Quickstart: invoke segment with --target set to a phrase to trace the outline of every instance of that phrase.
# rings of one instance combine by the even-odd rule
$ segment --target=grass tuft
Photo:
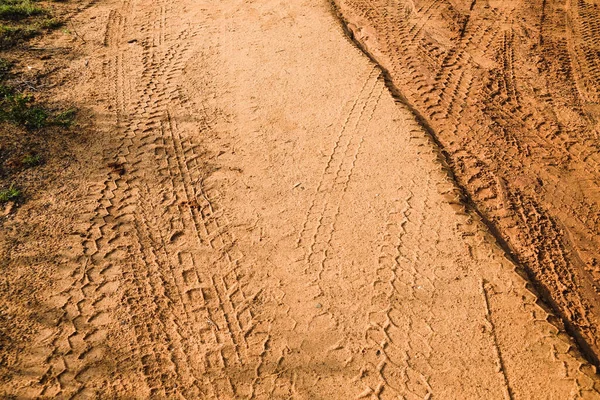
[[[16,45],[28,39],[32,38],[40,33],[39,27],[35,24],[23,25],[11,26],[3,24],[0,24],[0,49],[7,49]]]
[[[10,188],[4,190],[0,190],[0,203],[4,203],[10,201],[14,201],[18,200],[21,196],[22,195],[21,191],[17,189],[12,185],[11,184]]]
[[[50,11],[37,5],[35,0],[0,0],[0,49],[4,50],[15,46],[39,34],[44,30],[50,30],[63,25],[60,21],[52,17]]]
[[[56,18],[46,18],[36,23],[36,26],[41,29],[52,30],[63,26],[64,22]]]
[[[39,155],[33,154],[29,154],[24,157],[21,162],[25,167],[29,168],[37,166],[41,164],[41,158]]]
[[[21,125],[29,129],[39,129],[48,125],[49,113],[41,107],[34,104],[34,100],[33,96],[27,94],[19,93],[5,86],[0,86],[0,121],[4,121],[13,123],[17,125]]]
[[[34,16],[44,15],[48,14],[48,11],[36,5],[31,0],[0,0],[0,19],[7,20],[11,20],[15,21],[25,19]]]
[[[0,58],[0,80],[5,78],[9,73],[13,65],[12,62],[2,58]]]
[[[76,109],[69,109],[64,111],[63,111],[51,116],[49,119],[49,124],[59,126],[66,128],[70,128],[73,123],[75,119],[76,115]]]
[[[59,126],[65,128],[70,128],[76,118],[76,109],[69,109],[54,113],[35,103],[34,97],[29,94],[21,93],[10,87],[0,83],[0,122],[8,122],[19,125],[31,130],[39,129],[48,126]],[[10,73],[11,64],[7,60],[0,59],[0,81]]]

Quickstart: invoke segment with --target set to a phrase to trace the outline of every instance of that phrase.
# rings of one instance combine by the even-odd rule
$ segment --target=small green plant
[[[29,129],[39,129],[50,125],[68,128],[73,124],[76,114],[76,110],[70,109],[56,113],[52,113],[35,103],[33,96],[17,92],[13,89],[0,84],[0,122],[10,122],[14,124],[23,126]]]
[[[11,185],[9,189],[1,190],[0,193],[0,203],[2,203],[10,201],[14,201],[20,198],[22,193],[12,185]]]
[[[0,58],[0,80],[6,78],[10,71],[12,67],[12,62],[2,58]]]
[[[30,154],[25,156],[22,160],[22,164],[27,167],[29,168],[40,165],[41,161],[41,157],[38,155],[32,154]]]
[[[47,123],[49,115],[47,111],[40,107],[34,104],[33,96],[27,94],[19,93],[5,86],[0,86],[0,121],[6,121],[25,126],[30,129],[38,129],[44,127]]]
[[[76,114],[76,110],[72,109],[67,110],[63,111],[51,116],[50,121],[49,119],[50,124],[64,127],[69,128],[73,123],[75,119]]]
[[[49,30],[58,28],[64,25],[64,22],[59,20],[55,18],[47,18],[37,23],[38,28],[47,29]]]

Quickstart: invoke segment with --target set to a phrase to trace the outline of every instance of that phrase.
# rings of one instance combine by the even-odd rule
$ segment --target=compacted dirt
[[[600,141],[600,3],[596,0],[558,1],[401,0],[339,0],[339,6],[355,37],[368,52],[389,71],[389,78],[400,96],[417,112],[442,145],[460,184],[526,268],[540,289],[553,304],[592,358],[597,361],[600,350],[599,334],[600,320]]]
[[[471,173],[465,186],[494,179],[495,185],[475,193],[488,193],[502,234],[514,233],[519,257],[554,277],[563,297],[554,297],[561,310],[593,321],[584,285],[574,281],[587,269],[576,269],[563,238],[594,219],[592,204],[581,214],[596,172],[579,169],[597,159],[583,151],[593,145],[579,138],[578,145],[564,147],[574,131],[551,118],[567,116],[589,128],[579,134],[593,136],[593,106],[578,114],[549,96],[544,110],[525,119],[527,101],[513,73],[486,85],[466,49],[474,40],[444,38],[450,19],[435,15],[435,5],[375,4],[349,3],[338,9],[327,1],[164,0],[107,1],[84,10],[72,21],[82,39],[76,50],[79,56],[63,74],[62,95],[95,117],[91,144],[81,149],[67,175],[70,185],[42,193],[3,220],[4,243],[27,233],[27,239],[10,248],[3,278],[3,315],[15,322],[3,328],[16,345],[0,347],[4,362],[0,391],[2,397],[30,398],[343,399],[359,398],[450,399],[600,399],[598,378],[556,316],[541,305],[523,271],[490,232],[487,207],[481,215],[468,206],[432,134],[455,125],[450,141],[464,148],[450,161]],[[491,15],[490,28],[458,27],[457,36],[480,33],[495,46],[474,55],[491,69],[501,41],[508,40],[499,72],[515,70],[517,33],[509,34],[512,18]],[[345,18],[364,24],[370,43],[380,34],[373,51],[385,59],[397,82],[348,38],[347,25],[336,13],[347,9]],[[420,90],[439,97],[437,126],[426,112],[394,92],[393,83],[417,96]],[[443,40],[427,62],[417,56],[421,38],[405,43],[403,35],[425,35],[431,27]],[[551,143],[571,161],[545,170],[537,162]],[[524,146],[509,125],[542,123]],[[502,143],[482,121],[493,112],[511,145]],[[583,68],[576,87],[593,97],[593,80]],[[440,85],[426,86],[426,67],[440,64]],[[580,225],[559,228],[558,210]],[[53,248],[63,245],[56,257],[41,258],[39,253]],[[35,210],[53,221],[53,229],[42,223]],[[560,206],[538,200],[564,198]],[[583,247],[573,232],[570,243]],[[417,20],[416,30],[402,24]],[[459,46],[444,55],[443,46]],[[51,201],[51,212],[38,206]],[[554,90],[555,78],[543,90]]]

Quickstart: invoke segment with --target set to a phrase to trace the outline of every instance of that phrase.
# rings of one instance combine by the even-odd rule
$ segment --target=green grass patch
[[[34,97],[28,94],[19,93],[12,89],[0,84],[0,122],[8,122],[19,125],[31,130],[39,129],[48,126],[60,126],[68,129],[74,122],[76,114],[76,110],[70,109],[58,112],[52,112],[35,103]]]
[[[4,78],[10,71],[13,65],[12,62],[2,58],[0,58],[0,78]]]
[[[63,25],[60,21],[52,17],[50,11],[40,6],[33,0],[0,0],[0,50],[6,50],[38,35],[44,30],[52,30]]]
[[[20,25],[14,26],[10,25],[0,24],[0,49],[4,50],[13,47],[22,42],[28,39],[32,38],[40,33],[39,27],[34,24],[26,25]]]
[[[69,109],[64,111],[56,113],[50,116],[49,121],[50,125],[60,126],[66,128],[70,128],[75,120],[76,114],[76,109]]]
[[[21,125],[29,129],[40,129],[48,124],[49,113],[41,107],[35,105],[33,96],[16,92],[5,86],[0,86],[0,121],[10,122],[17,125]]]
[[[63,26],[64,22],[56,18],[45,18],[35,24],[38,28],[39,29],[52,30]]]
[[[6,143],[2,143],[3,160],[9,160],[4,164],[2,180],[7,179],[11,187],[0,190],[0,204],[8,202],[15,202],[20,203],[23,199],[23,194],[15,185],[15,181],[10,178],[11,174],[18,172],[24,168],[32,168],[43,163],[42,159],[33,149],[31,145],[34,136],[49,133],[48,138],[58,129],[44,130],[45,127],[54,126],[67,129],[75,122],[76,113],[75,109],[60,110],[50,109],[36,101],[33,95],[22,91],[17,86],[19,71],[11,71],[13,63],[0,57],[0,129],[6,129],[9,133]],[[49,31],[64,26],[61,21],[53,17],[50,11],[35,0],[0,0],[0,52],[5,51],[7,59],[15,55],[9,50],[20,46],[28,40]],[[8,124],[13,124],[19,128],[8,127]],[[16,60],[17,65],[21,64],[20,60]]]
[[[55,18],[46,18],[25,24],[4,24],[0,23],[0,50],[6,50],[38,35],[44,31],[52,30],[57,28],[63,26],[63,22]]]
[[[40,165],[41,163],[41,158],[39,155],[33,154],[29,154],[24,157],[21,161],[24,166],[28,168],[34,167]]]
[[[0,19],[5,20],[11,20],[15,21],[33,17],[31,16],[47,15],[48,11],[29,0],[0,0]]]
[[[2,58],[0,58],[0,82],[1,82],[8,78],[11,70],[13,66],[12,62]]]
[[[17,189],[12,185],[11,184],[10,188],[4,190],[0,190],[0,203],[4,203],[10,201],[15,201],[19,199],[22,195],[21,191]]]

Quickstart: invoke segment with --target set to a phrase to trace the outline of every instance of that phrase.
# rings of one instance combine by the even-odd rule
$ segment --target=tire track
[[[377,69],[373,68],[370,72],[357,98],[354,102],[342,125],[340,133],[335,143],[326,165],[324,172],[316,190],[316,196],[312,203],[307,215],[298,239],[298,246],[307,246],[312,249],[314,247],[316,234],[310,235],[309,231],[318,231],[322,220],[323,209],[327,207],[327,197],[331,189],[335,186],[336,180],[342,167],[344,160],[344,156],[347,150],[352,143],[352,136],[358,125],[365,109],[367,101],[375,87],[379,73]],[[316,206],[321,211],[313,211]],[[311,237],[310,244],[307,243]]]
[[[562,6],[552,1],[544,1],[542,5],[513,3],[488,5],[466,2],[453,4],[427,1],[413,3],[399,0],[372,3],[356,0],[345,0],[339,4],[357,27],[358,40],[388,69],[394,85],[403,88],[402,95],[435,133],[461,186],[510,247],[512,252],[527,268],[539,289],[561,315],[582,346],[596,348],[597,316],[594,310],[597,304],[596,248],[600,218],[590,211],[597,204],[597,146],[594,142],[598,132],[593,121],[595,96],[584,79],[592,79],[595,59],[592,22],[600,11],[585,0],[572,3],[567,14]],[[532,231],[532,218],[523,218],[532,208],[543,215],[544,233]],[[413,9],[430,11],[424,15],[404,12]],[[540,36],[532,42],[530,33],[539,28]],[[541,61],[536,65],[530,61],[538,53]],[[556,254],[561,254],[555,262],[548,261]],[[597,356],[588,351],[588,356],[595,361]],[[366,27],[370,34],[359,37]]]
[[[140,141],[135,152],[140,156],[146,152],[146,147],[167,158],[168,173],[159,179],[170,178],[170,185],[176,195],[164,205],[174,211],[166,224],[157,222],[154,229],[148,229],[149,221],[141,221],[142,230],[153,231],[161,226],[178,226],[177,230],[164,232],[162,236],[175,244],[177,261],[170,273],[183,281],[183,285],[174,285],[178,293],[170,300],[179,299],[184,312],[181,316],[191,315],[193,320],[169,321],[172,305],[164,304],[165,319],[176,326],[170,337],[159,338],[146,335],[137,339],[139,348],[151,352],[141,358],[148,363],[144,366],[152,395],[169,396],[178,392],[179,376],[164,377],[164,362],[158,355],[169,353],[168,349],[148,348],[148,344],[177,343],[177,339],[183,343],[183,347],[195,351],[201,361],[188,365],[188,361],[195,358],[172,355],[175,371],[192,371],[194,386],[198,391],[218,398],[222,394],[236,395],[238,382],[211,379],[211,371],[245,364],[248,347],[246,338],[251,332],[253,317],[250,305],[261,291],[246,297],[240,276],[240,270],[243,266],[243,255],[233,248],[236,239],[231,235],[227,218],[217,206],[213,195],[206,189],[198,162],[197,145],[184,138],[170,107],[179,102],[179,92],[175,83],[182,69],[192,35],[185,32],[174,38],[173,43],[159,59],[153,51],[143,58],[148,60],[146,86],[137,108],[143,110],[142,116],[149,120],[129,130],[140,135]],[[204,271],[198,261],[198,245],[205,253],[207,245],[214,256],[210,272]],[[138,196],[137,205],[152,204],[152,197]],[[164,278],[156,279],[156,291],[162,291],[165,285]],[[195,244],[181,240],[190,233],[198,239]],[[162,31],[153,43],[159,47],[166,36]],[[160,26],[164,26],[164,6],[160,8],[157,18],[161,19]],[[149,325],[138,330],[145,333],[151,329]],[[197,326],[203,334],[196,340]],[[145,161],[132,159],[132,166]],[[147,236],[140,241],[153,243]],[[173,222],[172,215],[180,215]],[[141,175],[139,181],[149,178]],[[160,218],[155,213],[150,218]],[[160,263],[155,263],[154,268],[160,267]],[[152,34],[157,30],[147,30]]]
[[[382,380],[377,386],[373,385],[369,386],[363,394],[366,396],[373,396],[379,397],[382,392],[385,386],[385,382]],[[562,266],[554,264],[554,268],[569,268],[565,266],[568,265],[564,257],[555,257],[551,256],[546,260],[557,260],[558,264],[563,263]],[[508,381],[505,374],[505,376],[502,380],[505,385],[505,395],[512,396],[512,390],[508,384]],[[512,74],[512,69],[511,65],[512,63],[510,53],[506,59],[505,67],[507,67],[508,73]],[[510,75],[509,75],[505,81],[507,88],[509,88],[512,84],[510,80]],[[579,384],[579,378],[576,378],[571,381],[578,387],[578,391],[580,391]],[[589,376],[587,372],[579,371],[582,373],[581,378],[585,380]],[[597,393],[593,387],[588,386],[588,390],[592,391],[588,393]],[[361,49],[366,46],[363,42],[357,45]],[[414,246],[414,248],[425,248],[428,246],[424,245]],[[554,242],[555,248],[560,248],[560,245],[557,246],[558,240]],[[539,220],[534,224],[529,223],[529,226],[538,226],[537,223]],[[492,195],[494,196],[488,197],[491,199],[495,199],[497,195]],[[535,237],[544,237],[544,236],[536,234]],[[572,318],[576,320],[582,320],[578,317]],[[585,306],[580,306],[579,309],[585,309]],[[512,90],[513,95],[518,92]],[[497,350],[499,349],[498,344],[495,346]],[[376,51],[380,51],[380,49],[376,47]],[[512,96],[517,100],[518,96]],[[539,208],[536,208],[536,209],[539,214]],[[575,279],[572,277],[571,282]],[[495,338],[493,342],[497,342]],[[508,89],[506,89],[509,91],[513,89]],[[361,40],[360,36],[358,40]],[[391,82],[390,85],[394,85]],[[506,50],[504,52],[506,55]],[[364,50],[365,52],[368,50]],[[578,296],[577,294],[574,296]],[[579,307],[575,307],[576,309]],[[382,368],[381,366],[378,368]]]
[[[146,11],[147,19],[140,21],[141,31],[153,38],[141,57],[144,69],[140,78],[142,93],[133,106],[134,114],[128,114],[131,91],[127,88],[129,78],[122,65],[130,58],[122,51],[106,69],[114,70],[116,118],[122,135],[115,160],[106,163],[114,169],[106,181],[94,213],[97,222],[88,229],[88,239],[84,244],[85,254],[91,261],[83,267],[83,278],[75,283],[63,308],[75,332],[68,334],[68,359],[55,357],[65,365],[56,375],[62,389],[74,387],[74,395],[91,396],[96,388],[86,385],[92,376],[93,361],[107,356],[99,352],[97,342],[104,344],[106,338],[101,326],[111,323],[103,313],[112,309],[106,308],[98,311],[93,308],[104,300],[117,297],[116,285],[129,311],[129,318],[121,322],[131,326],[135,347],[118,350],[137,358],[145,377],[150,396],[172,396],[178,393],[187,398],[196,398],[208,382],[205,378],[206,368],[197,369],[197,365],[210,366],[211,361],[220,360],[220,368],[226,363],[242,361],[238,349],[247,347],[239,318],[252,319],[247,299],[238,283],[240,257],[225,248],[235,240],[227,234],[227,223],[222,222],[223,216],[215,217],[216,210],[206,193],[198,193],[192,188],[189,166],[197,156],[194,145],[183,143],[166,106],[176,99],[176,87],[173,82],[181,70],[190,36],[185,30],[159,55],[156,48],[165,41],[166,7],[158,4],[157,13]],[[183,230],[194,227],[199,243],[206,243],[216,252],[223,253],[223,276],[206,276],[194,264],[194,254],[187,252],[178,253],[180,267],[164,269],[172,263],[165,251],[165,237],[178,236],[178,232],[167,234],[161,229],[160,216],[143,205],[152,203],[153,194],[144,183],[148,178],[144,157],[148,150],[154,151],[160,133],[166,134],[172,149],[166,153],[176,154],[177,166],[173,175],[182,176],[181,180],[172,180],[172,186],[185,193],[185,204],[177,204],[179,214],[187,208],[192,218],[181,217]],[[213,298],[213,306],[205,306],[206,321],[224,321],[220,327],[224,332],[196,343],[190,342],[195,330],[187,318],[199,310],[190,308],[198,301],[195,291],[203,290],[202,296]],[[120,17],[120,12],[114,10],[110,13],[105,39],[105,46],[121,46],[127,21]],[[120,266],[121,271],[113,292],[105,294],[107,286],[97,271],[111,269],[111,262]],[[190,362],[190,358],[177,349],[188,349],[199,346],[205,363]],[[184,293],[174,278],[178,275],[189,285],[194,274],[203,278]],[[118,391],[127,390],[127,383],[120,383],[123,377],[116,374],[113,389]],[[212,348],[215,337],[222,342],[217,355]],[[225,312],[218,317],[209,313],[221,308],[225,303]],[[181,379],[192,371],[192,383]],[[234,353],[228,354],[227,336]],[[157,239],[151,232],[161,232],[163,238]],[[161,123],[162,116],[166,114],[167,125]],[[57,342],[68,333],[58,334]],[[190,390],[177,389],[178,384]],[[213,381],[212,393],[217,393]],[[75,363],[70,358],[84,361]],[[59,391],[58,396],[68,395]],[[76,307],[72,312],[70,304]],[[158,326],[154,321],[162,321]]]
[[[82,224],[82,251],[76,263],[70,264],[64,289],[51,300],[56,307],[51,335],[39,339],[44,368],[32,370],[26,397],[230,399],[291,398],[532,398],[543,392],[557,398],[597,398],[595,371],[581,357],[553,314],[544,309],[510,256],[487,231],[491,223],[464,205],[464,186],[486,211],[500,209],[495,220],[521,230],[523,242],[533,245],[545,276],[561,276],[549,283],[574,305],[572,318],[593,325],[582,299],[567,283],[578,279],[560,235],[574,228],[560,225],[542,204],[551,197],[564,204],[571,191],[547,188],[555,175],[540,173],[545,189],[533,193],[516,186],[502,174],[519,163],[522,152],[540,158],[543,144],[564,142],[565,153],[593,159],[589,151],[568,144],[565,125],[546,121],[543,112],[560,114],[553,96],[533,111],[519,68],[523,30],[514,3],[498,10],[493,3],[381,0],[371,3],[348,0],[363,13],[355,31],[373,35],[366,23],[388,28],[375,44],[378,57],[390,53],[401,66],[388,73],[349,45],[322,3],[299,4],[280,1],[169,2],[126,2],[103,10],[96,39],[104,75],[93,82],[107,87],[110,114],[102,170],[92,178]],[[467,135],[496,146],[514,164],[490,171],[490,153],[476,151]],[[405,98],[394,91],[390,73],[397,73],[407,90]],[[450,139],[443,153],[433,134],[440,132]],[[595,220],[594,212],[576,213],[580,224]],[[528,125],[536,146],[517,133]],[[584,196],[576,196],[578,209],[589,205]],[[330,151],[321,159],[315,153],[322,146]],[[306,192],[297,177],[315,186]],[[478,130],[490,120],[494,129]],[[457,186],[453,170],[463,175]],[[452,171],[444,160],[452,156]],[[531,159],[525,168],[537,168]]]
[[[365,332],[365,339],[375,351],[374,359],[362,367],[358,377],[365,387],[364,391],[359,394],[359,398],[373,397],[378,399],[399,396],[406,398],[428,398],[434,394],[429,382],[430,365],[426,368],[412,361],[421,357],[429,358],[432,349],[429,339],[432,333],[430,322],[432,318],[431,305],[423,302],[415,291],[427,278],[419,274],[402,250],[402,238],[407,232],[413,194],[401,189],[399,199],[391,206],[391,210],[385,223],[386,229],[383,234],[376,279],[372,282],[373,292],[369,314],[370,325]],[[419,311],[405,312],[414,307]],[[412,332],[420,329],[423,334]]]
[[[315,284],[319,289],[317,297],[323,294],[322,289],[319,284],[324,270],[328,252],[335,229],[336,218],[339,213],[341,203],[354,169],[363,139],[361,133],[361,125],[370,121],[384,89],[379,80],[379,73],[371,72],[365,85],[358,96],[344,124],[317,190],[316,197],[310,208],[304,225],[306,229],[313,231],[310,243],[306,248],[306,263],[305,272],[310,278],[311,283]],[[302,246],[304,231],[303,231],[299,242]],[[366,122],[361,121],[367,112]],[[313,213],[316,206],[318,213]],[[374,93],[378,88],[379,94]]]

